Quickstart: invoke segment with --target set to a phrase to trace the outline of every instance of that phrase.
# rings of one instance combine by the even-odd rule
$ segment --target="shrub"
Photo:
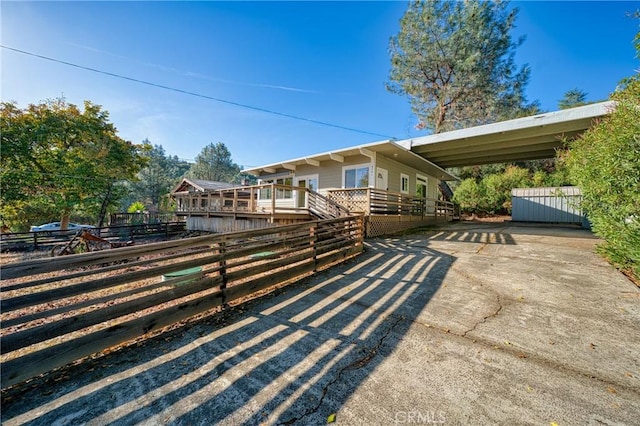
[[[130,213],[140,213],[144,211],[145,209],[145,205],[141,202],[138,201],[134,202],[128,207],[127,212]]]
[[[569,171],[570,177],[582,189],[583,195],[582,207],[591,221],[593,231],[604,239],[605,243],[600,246],[600,250],[619,268],[633,271],[636,277],[640,277],[640,76],[636,75],[623,83],[623,87],[611,96],[617,103],[615,110],[571,144],[563,160]]]
[[[529,170],[510,165],[506,167],[502,173],[491,174],[483,178],[479,182],[472,178],[466,179],[459,184],[454,193],[453,201],[460,205],[462,211],[473,213],[483,212],[492,214],[497,213],[511,213],[511,190],[515,188],[532,186],[532,182],[529,176]]]
[[[466,178],[456,188],[453,197],[453,201],[460,206],[462,211],[473,213],[480,211],[483,195],[481,192],[480,185],[472,178]]]

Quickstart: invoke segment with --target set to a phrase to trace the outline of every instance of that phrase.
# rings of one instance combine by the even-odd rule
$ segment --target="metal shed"
[[[588,228],[588,224],[580,208],[581,192],[579,187],[566,187],[528,188],[520,188],[512,189],[512,220],[522,222],[538,222],[572,224],[580,224]]]

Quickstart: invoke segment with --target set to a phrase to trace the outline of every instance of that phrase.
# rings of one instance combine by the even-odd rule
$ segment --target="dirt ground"
[[[512,216],[508,215],[478,215],[474,214],[470,215],[469,214],[465,214],[461,216],[461,221],[467,222],[488,223],[502,223],[506,221],[510,221]]]

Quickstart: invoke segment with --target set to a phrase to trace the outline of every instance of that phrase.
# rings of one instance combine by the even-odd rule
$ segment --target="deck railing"
[[[328,191],[328,198],[333,200],[346,208],[351,212],[358,212],[367,215],[390,215],[413,216],[431,217],[436,216],[453,216],[454,206],[452,202],[426,197],[418,197],[382,190],[370,188],[356,188],[354,189],[337,189]]]
[[[316,216],[325,219],[349,216],[352,213],[346,208],[335,201],[316,192],[307,190],[306,197],[307,195],[307,205],[310,212]]]
[[[297,207],[294,201],[294,191],[303,191],[307,189],[278,184],[264,184],[247,186],[204,192],[179,193],[172,195],[177,203],[176,214],[193,213],[222,212],[247,213],[264,213],[268,214],[281,213],[307,213],[306,207]]]
[[[175,194],[178,214],[227,212],[232,213],[246,213],[263,214],[294,213],[310,214],[322,218],[343,217],[351,213],[359,213],[367,215],[392,215],[428,217],[453,215],[453,203],[432,198],[418,197],[371,188],[361,188],[328,190],[326,197],[306,188],[277,184],[265,184],[219,190],[203,193],[193,193]]]

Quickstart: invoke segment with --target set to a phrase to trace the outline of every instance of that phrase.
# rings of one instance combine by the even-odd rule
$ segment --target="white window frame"
[[[404,194],[409,194],[410,190],[410,178],[408,174],[401,173],[400,176],[400,192]],[[406,180],[406,188],[404,188],[404,184]]]
[[[312,174],[308,175],[304,175],[296,176],[294,178],[294,186],[298,186],[298,181],[301,180],[306,180],[307,182],[310,180],[316,180],[317,184],[318,187],[319,187],[319,174]],[[319,188],[314,188],[316,189],[313,190],[317,193]]]
[[[257,183],[261,185],[264,184],[268,184],[275,183],[281,185],[288,185],[284,181],[287,179],[291,179],[291,185],[293,188],[293,182],[294,176],[290,175],[288,176],[283,176],[274,178],[264,179],[265,180],[260,179]],[[276,192],[275,196],[277,200],[293,199],[293,191],[289,189],[276,188]],[[263,188],[259,190],[258,200],[270,200],[273,195],[270,190],[270,188]],[[278,183],[278,180],[282,180],[283,183]]]
[[[375,179],[375,175],[372,174],[372,163],[361,163],[363,164],[351,165],[342,167],[342,189],[372,188],[372,175]],[[359,169],[363,168],[368,168],[368,186],[364,187],[346,188],[346,171],[350,170]],[[375,181],[374,179],[373,185],[375,185]]]
[[[294,186],[299,187],[299,180],[306,180],[307,184],[306,188],[318,192],[319,190],[319,174],[311,174],[309,175],[294,176]],[[298,189],[295,193],[296,203],[295,201],[297,207],[308,207],[308,201],[306,198],[306,193]],[[316,188],[311,189],[308,184],[310,180],[316,180]],[[303,197],[302,200],[305,203],[302,203],[299,197]]]
[[[428,177],[420,174],[416,174],[416,190],[417,192],[418,184],[424,183],[425,189],[425,194],[424,198],[429,198],[429,192]]]

